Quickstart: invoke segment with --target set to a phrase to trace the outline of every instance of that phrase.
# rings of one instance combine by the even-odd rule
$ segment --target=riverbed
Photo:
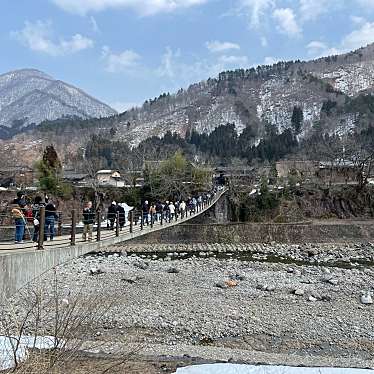
[[[61,296],[67,304],[77,294],[87,298],[99,296],[106,309],[100,323],[81,335],[83,340],[100,344],[100,349],[92,353],[132,352],[140,357],[172,357],[181,359],[196,358],[205,362],[228,362],[318,367],[323,366],[366,368],[374,367],[373,355],[374,351],[374,305],[362,303],[362,296],[372,292],[374,271],[371,265],[371,246],[349,246],[339,248],[323,246],[305,247],[268,245],[253,248],[202,244],[200,248],[183,245],[145,245],[108,248],[106,253],[88,255],[56,268],[56,275]],[[51,294],[54,276],[52,272],[43,277],[39,283],[46,294]]]

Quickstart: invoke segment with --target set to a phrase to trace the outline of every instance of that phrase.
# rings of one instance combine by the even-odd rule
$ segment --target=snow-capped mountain
[[[22,129],[31,125],[37,125],[45,120],[55,120],[64,117],[97,118],[115,115],[116,111],[107,105],[92,97],[76,87],[55,79],[48,75],[40,71],[32,69],[23,69],[14,71],[0,75],[0,135],[7,136],[20,132]]]
[[[338,106],[339,110],[324,121],[326,131],[331,133],[347,131],[354,126],[358,114],[352,106],[345,106],[346,102],[362,94],[371,95],[374,91],[374,44],[356,51],[341,55],[328,57],[306,62],[295,61],[278,63],[271,66],[262,66],[245,70],[241,69],[221,73],[218,77],[192,85],[187,89],[171,95],[165,93],[156,99],[145,102],[141,108],[135,108],[119,116],[116,123],[120,136],[134,145],[153,135],[161,136],[167,131],[177,132],[183,136],[187,130],[195,130],[201,133],[211,133],[217,126],[234,123],[238,133],[250,125],[259,138],[263,135],[265,123],[271,123],[281,132],[290,127],[292,114],[295,106],[302,108],[304,120],[301,137],[306,137],[316,122],[320,121],[324,114],[323,107],[328,102]]]

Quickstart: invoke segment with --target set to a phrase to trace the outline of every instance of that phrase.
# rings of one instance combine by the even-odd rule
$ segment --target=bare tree
[[[0,335],[6,338],[10,347],[8,352],[12,358],[12,367],[8,372],[20,374],[62,374],[66,363],[70,364],[78,359],[83,350],[97,350],[104,343],[98,342],[87,342],[87,338],[95,335],[95,330],[101,327],[105,319],[105,314],[112,306],[100,292],[90,293],[83,287],[74,294],[65,290],[54,271],[53,283],[50,289],[46,289],[44,282],[39,285],[34,283],[24,289],[4,308],[0,322]],[[109,373],[111,368],[124,365],[131,354],[140,349],[140,346],[111,362],[107,367],[103,369],[103,373]],[[29,351],[29,355],[25,355],[25,345]]]

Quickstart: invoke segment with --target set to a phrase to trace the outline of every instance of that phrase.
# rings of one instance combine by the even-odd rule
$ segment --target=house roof
[[[64,173],[63,178],[67,180],[82,180],[89,176],[88,175],[88,174],[79,173],[69,172],[71,173],[67,172],[69,173]]]
[[[0,168],[0,173],[5,173],[22,172],[32,172],[33,170],[33,169],[27,166],[12,166],[14,167]]]
[[[99,170],[98,172],[97,170],[97,174],[112,174],[117,172],[118,173],[120,172],[117,170]]]

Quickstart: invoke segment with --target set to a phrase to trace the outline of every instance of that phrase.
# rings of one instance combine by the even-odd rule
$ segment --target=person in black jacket
[[[36,196],[34,200],[34,202],[32,206],[33,224],[34,228],[33,237],[33,242],[37,242],[39,238],[40,222],[40,209],[43,205],[43,204],[41,196]]]
[[[114,200],[110,206],[109,206],[107,214],[107,218],[109,221],[110,225],[110,229],[113,230],[114,230],[114,223],[116,218],[117,208],[116,203]]]
[[[86,206],[83,210],[83,222],[84,226],[83,231],[83,235],[82,237],[85,242],[87,239],[87,233],[88,235],[88,241],[92,241],[93,226],[95,219],[95,213],[92,207],[92,202],[90,201],[88,202],[87,202]]]
[[[149,225],[149,205],[147,200],[143,203],[142,208],[143,220],[143,224],[145,224]]]
[[[126,221],[126,213],[124,208],[118,203],[117,206],[117,211],[119,214],[119,224],[121,231],[125,225]]]
[[[48,202],[45,208],[45,224],[44,237],[44,241],[47,241],[48,233],[49,231],[50,240],[54,240],[55,230],[55,222],[58,218],[57,211],[55,206],[51,200],[48,200]]]

